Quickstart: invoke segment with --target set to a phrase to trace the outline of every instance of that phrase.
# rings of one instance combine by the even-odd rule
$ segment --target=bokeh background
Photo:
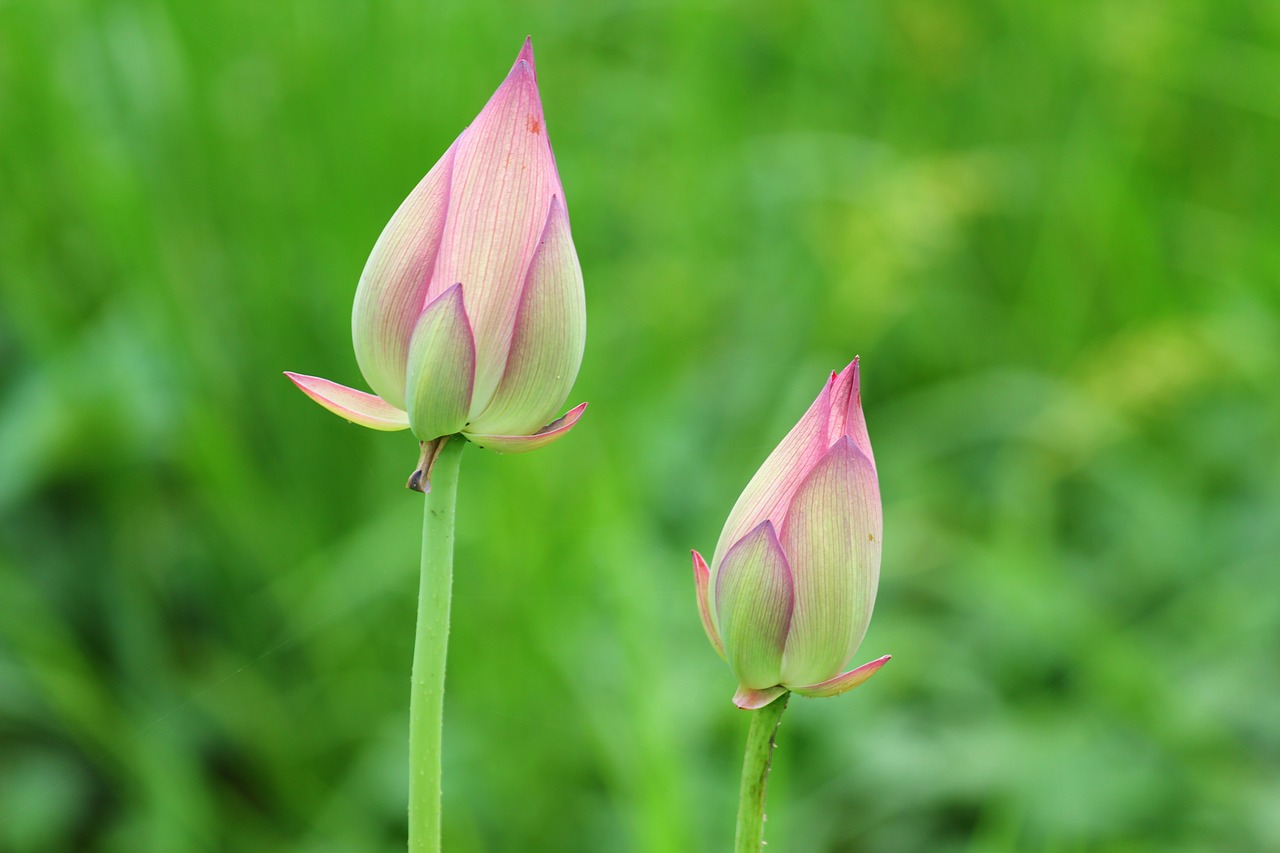
[[[860,659],[893,652],[895,661],[866,687],[835,701],[795,701],[784,722],[771,788],[770,849],[794,851],[1254,851],[1280,847],[1280,4],[1207,0],[1033,4],[1011,1],[514,3],[186,0],[9,0],[0,12],[0,849],[16,851],[402,851],[408,690],[420,500],[401,486],[417,455],[407,435],[366,432],[319,410],[279,375],[287,368],[360,384],[349,342],[349,306],[364,259],[390,213],[488,98],[529,33],[587,284],[590,340],[573,398],[592,406],[570,438],[528,457],[464,457],[446,738],[447,850],[682,853],[728,849],[746,717],[729,703],[734,683],[703,637],[694,606],[688,548],[710,549],[739,490],[835,369],[858,352],[887,513],[881,599]]]

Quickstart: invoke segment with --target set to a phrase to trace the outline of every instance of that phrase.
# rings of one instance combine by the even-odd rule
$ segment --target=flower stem
[[[763,708],[751,712],[751,720],[747,738],[739,798],[739,808],[734,853],[760,853],[764,842],[766,789],[777,729],[791,693],[787,692]]]
[[[439,853],[441,846],[441,773],[443,706],[450,610],[457,482],[462,450],[466,442],[459,437],[445,440],[431,468],[429,489],[425,496],[420,591],[412,675],[410,710],[410,765],[408,846],[411,853]]]

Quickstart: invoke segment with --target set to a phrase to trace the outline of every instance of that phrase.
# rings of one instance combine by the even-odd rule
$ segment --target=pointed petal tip
[[[855,356],[849,364],[839,372],[842,377],[847,376],[851,378],[854,389],[858,387],[860,368],[860,356]]]
[[[838,435],[852,436],[859,450],[874,466],[875,462],[861,401],[860,382],[860,356],[855,356],[851,362],[841,371],[833,392],[830,426],[830,439],[834,442]]]
[[[448,300],[456,300],[460,303],[464,316],[470,328],[470,319],[465,312],[465,298],[463,292],[462,283],[459,281],[443,289],[429,300],[423,308],[424,312],[434,304],[441,301]]]
[[[832,376],[838,384],[851,383],[851,387],[856,391],[859,385],[860,363],[860,356],[855,356],[850,363],[838,371],[833,371]]]
[[[741,537],[735,545],[750,537],[757,535],[763,536],[769,541],[771,546],[777,546],[781,551],[781,546],[776,527],[771,519],[766,518]]]
[[[733,702],[741,710],[757,710],[770,704],[788,690],[781,686],[776,686],[759,690],[740,686],[733,698]]]
[[[514,63],[508,75],[507,83],[520,76],[526,75],[536,85],[536,66],[532,47],[531,38],[527,38]]]

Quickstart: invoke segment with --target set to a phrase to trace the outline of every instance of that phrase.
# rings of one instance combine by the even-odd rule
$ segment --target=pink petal
[[[853,689],[866,681],[877,672],[891,659],[891,655],[886,655],[821,683],[798,687],[790,687],[797,694],[812,698],[826,698],[835,696]]]
[[[828,449],[827,433],[830,416],[832,387],[835,379],[834,373],[815,401],[798,422],[766,460],[744,490],[729,515],[713,555],[712,566],[716,565],[729,547],[765,519],[772,519],[780,526],[785,508],[810,469]]]
[[[326,379],[286,371],[285,375],[306,395],[325,408],[349,421],[368,428],[385,431],[396,431],[408,428],[409,424],[407,413],[376,396],[344,386]]]
[[[406,401],[414,434],[423,442],[462,431],[466,424],[474,378],[475,351],[460,285],[455,285],[445,291],[424,310],[411,340],[406,381]]]
[[[795,610],[783,662],[781,684],[819,683],[841,670],[856,651],[870,619],[878,583],[880,562],[881,512],[879,490],[874,468],[848,435],[839,439],[815,467],[796,493],[783,524],[781,543],[791,563],[795,592]]]
[[[828,436],[828,446],[832,445],[843,435],[850,435],[858,449],[871,461],[873,468],[875,463],[860,398],[860,359],[856,357],[837,377],[833,385],[831,415]]]
[[[544,117],[535,78],[530,45],[526,43],[509,74],[473,123],[458,139],[448,206],[449,210],[431,290],[433,296],[454,282],[462,282],[477,347],[477,361],[474,399],[483,407],[493,395],[504,370],[526,272],[542,234],[552,197],[562,194],[546,131]]]
[[[500,453],[522,453],[538,449],[560,438],[569,432],[578,421],[586,409],[588,404],[584,402],[532,435],[509,436],[465,433],[467,438],[478,446]]]
[[[473,410],[471,428],[481,433],[515,435],[532,433],[554,416],[563,404],[575,380],[582,358],[586,333],[585,301],[582,275],[563,203],[553,196],[543,236],[531,262],[514,327],[514,334],[503,377],[490,403],[478,414]]]
[[[394,405],[405,406],[406,370],[410,340],[426,302],[444,226],[454,152],[452,146],[411,192],[385,226],[366,263],[355,296],[352,317],[353,340],[356,359],[367,382],[381,396]]]
[[[709,579],[709,569],[704,559],[697,550],[692,550],[692,554],[695,583],[695,590],[701,621],[709,640],[717,652],[722,658],[726,657],[723,645],[716,631],[711,619],[708,597]]]

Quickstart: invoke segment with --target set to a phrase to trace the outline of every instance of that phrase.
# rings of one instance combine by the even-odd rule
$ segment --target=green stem
[[[765,707],[752,712],[747,738],[740,792],[734,853],[760,853],[764,842],[766,788],[777,729],[790,696],[788,691]]]
[[[451,594],[457,482],[462,450],[466,443],[461,437],[445,440],[431,469],[429,490],[425,496],[420,591],[411,686],[410,721],[409,850],[413,853],[439,853],[441,845],[441,773],[443,706]]]

